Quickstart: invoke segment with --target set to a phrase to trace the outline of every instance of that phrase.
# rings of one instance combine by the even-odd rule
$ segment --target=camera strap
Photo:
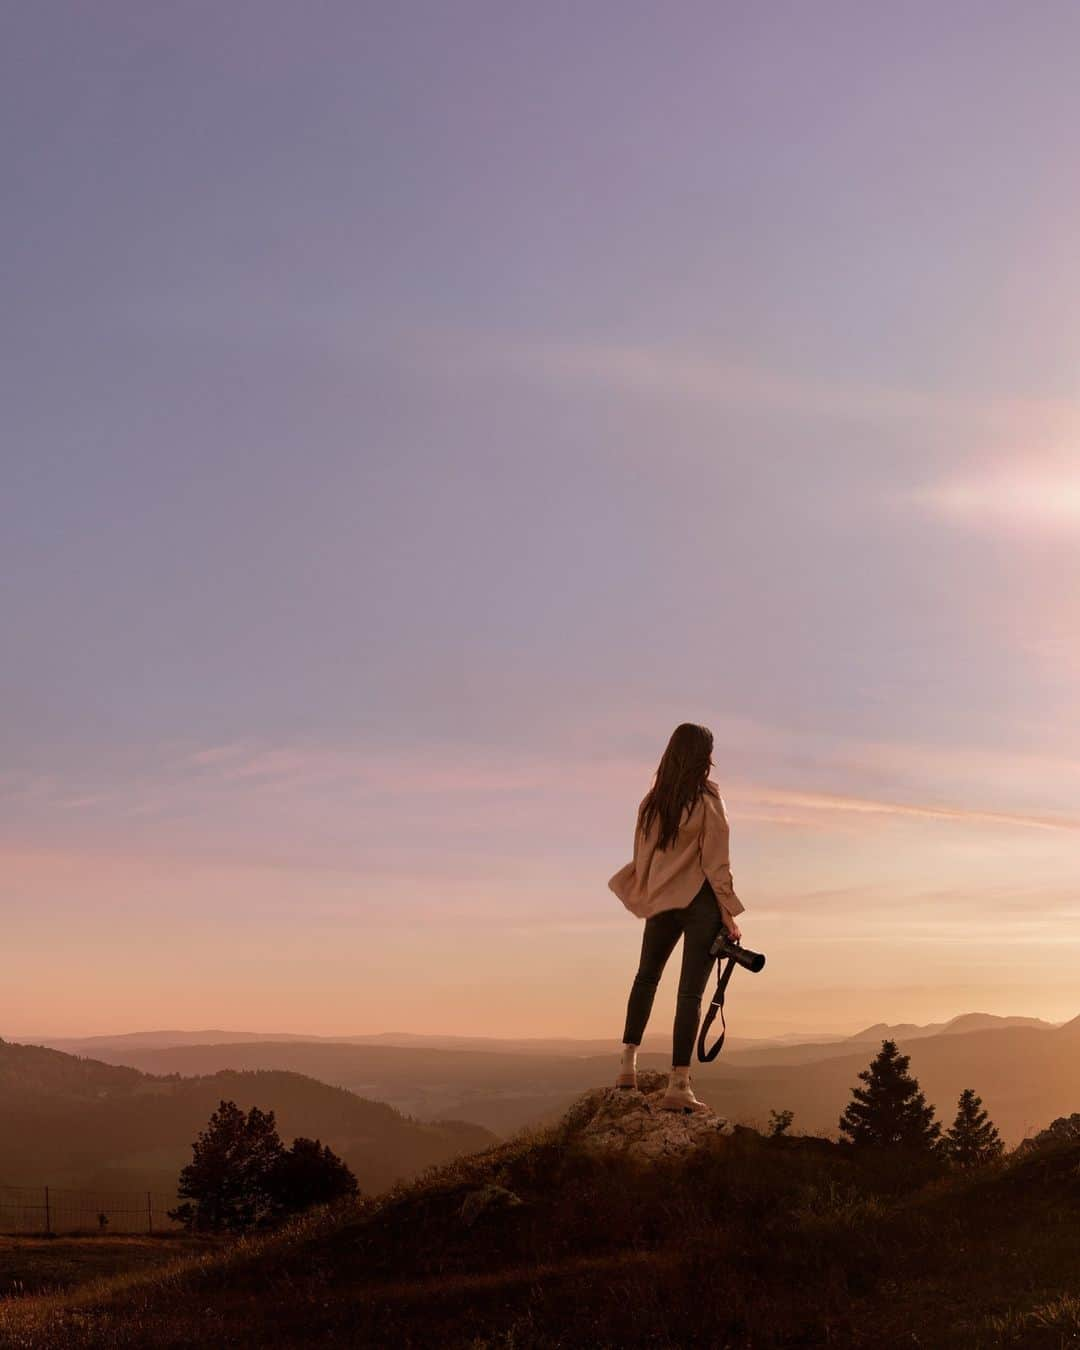
[[[728,957],[723,965],[712,1000],[701,1025],[697,1045],[697,1056],[700,1062],[707,1063],[712,1062],[722,1050],[726,1034],[726,1022],[723,1011],[726,988],[736,963],[735,957]],[[707,1034],[719,1010],[723,1029],[713,1046],[707,1052],[705,1048]]]

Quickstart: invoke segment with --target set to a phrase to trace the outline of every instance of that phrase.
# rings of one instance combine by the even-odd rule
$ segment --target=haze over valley
[[[224,1072],[299,1075],[385,1104],[420,1121],[463,1120],[499,1136],[558,1117],[581,1091],[607,1083],[613,1076],[613,1046],[598,1041],[536,1041],[435,1037],[430,1045],[416,1035],[305,1039],[249,1033],[239,1041],[226,1039],[230,1033],[163,1032],[53,1042],[56,1047],[152,1075],[204,1080]],[[850,1036],[803,1042],[748,1042],[733,1038],[716,1064],[693,1067],[699,1096],[734,1121],[762,1125],[772,1109],[794,1109],[797,1130],[834,1137],[838,1118],[858,1075],[888,1036],[911,1056],[915,1072],[941,1117],[949,1117],[963,1088],[975,1086],[1010,1145],[1080,1107],[1080,1019],[1058,1026],[1037,1018],[971,1012],[938,1024],[873,1024]],[[647,1039],[640,1059],[647,1068],[665,1069],[669,1060],[660,1036]]]

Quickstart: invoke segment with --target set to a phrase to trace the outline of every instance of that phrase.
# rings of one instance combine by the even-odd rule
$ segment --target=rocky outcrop
[[[563,1121],[567,1137],[590,1151],[611,1151],[647,1159],[684,1155],[708,1140],[734,1133],[734,1125],[710,1108],[691,1112],[674,1112],[661,1109],[659,1104],[667,1083],[666,1074],[639,1072],[639,1090],[628,1090],[609,1087],[588,1092],[572,1105]]]
[[[459,1215],[465,1226],[470,1227],[480,1218],[497,1210],[517,1208],[523,1205],[522,1200],[513,1192],[502,1186],[494,1184],[488,1184],[470,1191],[466,1194],[460,1209]]]

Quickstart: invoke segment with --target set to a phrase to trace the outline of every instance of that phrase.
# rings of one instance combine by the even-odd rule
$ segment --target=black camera
[[[697,1046],[697,1058],[704,1063],[712,1062],[723,1048],[726,1032],[723,1008],[727,984],[736,964],[755,974],[765,967],[766,959],[764,955],[742,947],[741,943],[731,938],[722,926],[710,949],[711,956],[718,959],[718,968],[722,967],[712,1001],[701,1024]],[[711,1049],[706,1049],[707,1035],[718,1011],[721,1015],[723,1030]]]
[[[710,948],[711,954],[721,961],[729,957],[742,967],[753,973],[758,973],[765,967],[766,959],[764,955],[742,947],[740,943],[731,939],[722,929]]]

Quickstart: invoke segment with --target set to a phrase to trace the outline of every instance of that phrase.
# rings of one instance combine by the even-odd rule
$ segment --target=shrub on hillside
[[[276,1211],[287,1214],[300,1212],[313,1206],[345,1198],[354,1199],[358,1194],[357,1180],[347,1164],[318,1140],[296,1137],[290,1149],[281,1151],[271,1171],[269,1186]]]
[[[789,1109],[778,1111],[771,1109],[769,1115],[769,1123],[768,1136],[772,1138],[785,1137],[794,1120],[794,1112]]]
[[[1018,1153],[1025,1153],[1032,1150],[1080,1142],[1080,1113],[1072,1113],[1069,1117],[1058,1117],[1047,1127],[1028,1139],[1024,1140],[1017,1150]]]

